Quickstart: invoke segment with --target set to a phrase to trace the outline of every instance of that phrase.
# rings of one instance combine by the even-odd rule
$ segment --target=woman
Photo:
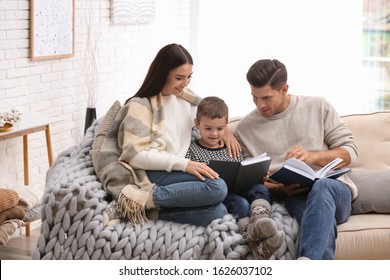
[[[132,220],[139,222],[145,221],[145,210],[159,209],[159,219],[168,220],[176,222],[206,226],[213,220],[227,214],[226,208],[222,203],[227,193],[226,183],[210,168],[206,164],[189,160],[185,156],[191,141],[191,130],[196,111],[196,106],[202,100],[187,87],[191,80],[193,63],[192,57],[183,46],[176,44],[169,44],[160,50],[151,64],[144,81],[137,93],[126,101],[127,114],[122,123],[119,133],[119,143],[122,148],[122,153],[119,159],[123,166],[135,173],[136,180],[135,185],[124,186],[119,196],[118,203],[120,211]],[[235,156],[240,147],[230,131],[225,140],[230,150]]]

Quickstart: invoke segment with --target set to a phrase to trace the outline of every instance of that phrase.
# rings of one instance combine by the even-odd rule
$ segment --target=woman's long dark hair
[[[142,85],[135,95],[126,100],[127,104],[131,98],[136,97],[150,97],[158,95],[161,92],[165,85],[170,71],[184,64],[189,64],[193,65],[193,61],[192,57],[188,51],[182,46],[178,44],[173,43],[165,46],[159,51],[154,59],[151,64]]]

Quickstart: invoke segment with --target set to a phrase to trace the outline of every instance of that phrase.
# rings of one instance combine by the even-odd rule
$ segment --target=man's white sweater
[[[356,160],[358,155],[357,148],[351,132],[346,125],[340,118],[337,112],[331,104],[323,98],[319,97],[290,95],[291,99],[289,106],[282,112],[269,117],[263,117],[257,109],[251,112],[239,122],[235,131],[235,135],[242,146],[245,158],[256,156],[265,152],[271,157],[272,161],[270,169],[271,174],[281,167],[284,163],[287,152],[294,146],[301,146],[308,151],[313,151],[326,150],[341,147],[348,151],[352,161]],[[348,185],[351,191],[353,200],[357,195],[357,189],[355,185],[347,175],[343,175],[339,179]],[[310,166],[315,170],[321,169],[317,166]]]

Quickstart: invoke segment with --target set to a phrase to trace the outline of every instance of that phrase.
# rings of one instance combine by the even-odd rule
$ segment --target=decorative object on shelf
[[[95,3],[92,1],[88,1],[87,6],[85,10],[85,18],[87,29],[84,57],[83,61],[84,67],[83,66],[84,76],[84,86],[83,91],[85,92],[87,101],[87,105],[84,129],[84,134],[91,125],[96,119],[96,106],[99,94],[99,73],[98,64],[96,60],[97,43],[98,43],[101,32],[100,28],[101,26],[101,3],[99,2],[99,7],[97,10],[99,12],[99,15],[94,15],[94,11],[97,11],[92,7]],[[98,18],[98,23],[94,22]],[[96,32],[95,28],[99,29]]]
[[[113,23],[120,24],[142,24],[149,23],[153,21],[155,17],[155,0],[111,0],[111,19]]]
[[[14,124],[6,123],[3,125],[1,125],[1,120],[0,122],[0,133],[11,131],[13,127],[13,125]]]
[[[84,130],[84,134],[85,134],[87,130],[92,124],[96,119],[96,108],[89,108],[89,106],[86,110],[85,123]]]
[[[12,108],[9,112],[0,112],[0,132],[6,132],[12,130],[13,124],[13,123],[18,121],[21,120],[22,116],[22,115],[16,108]]]
[[[75,0],[53,0],[49,1],[43,0],[31,0],[30,19],[30,45],[31,53],[30,55],[32,60],[51,59],[71,57],[74,56],[74,46]]]

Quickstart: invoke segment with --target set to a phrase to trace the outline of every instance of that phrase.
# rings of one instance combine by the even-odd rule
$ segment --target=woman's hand
[[[215,179],[219,177],[219,174],[217,173],[207,165],[206,164],[201,162],[189,161],[187,165],[186,172],[194,175],[203,181],[205,180],[204,176],[205,176],[211,179]]]
[[[221,147],[224,147],[226,144],[226,147],[228,151],[229,156],[234,157],[234,159],[237,159],[239,156],[241,152],[241,147],[234,135],[229,127],[226,127],[226,131],[225,135],[221,144]]]

